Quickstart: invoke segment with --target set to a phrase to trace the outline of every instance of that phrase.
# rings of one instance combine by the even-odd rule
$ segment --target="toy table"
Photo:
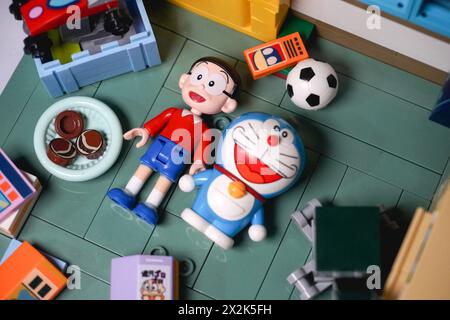
[[[98,98],[112,107],[121,120],[124,129],[140,126],[148,119],[170,106],[182,104],[178,86],[178,78],[196,58],[207,55],[222,57],[236,66],[244,79],[239,108],[232,116],[251,111],[263,111],[280,115],[297,127],[307,147],[307,167],[301,180],[294,189],[266,204],[268,238],[260,243],[253,243],[245,232],[238,236],[234,249],[224,251],[188,226],[179,216],[183,208],[190,206],[194,196],[174,188],[162,207],[164,211],[159,226],[150,227],[114,204],[105,195],[110,187],[123,185],[135,169],[143,150],[138,150],[129,142],[125,143],[120,158],[106,174],[90,182],[76,183],[62,181],[50,175],[40,166],[33,149],[33,131],[38,118],[56,100],[50,97],[38,79],[33,60],[24,57],[0,99],[0,145],[21,168],[38,176],[44,188],[39,200],[19,237],[43,248],[49,253],[82,268],[81,290],[65,291],[60,295],[60,299],[108,299],[111,259],[118,256],[149,253],[161,246],[181,261],[189,259],[196,267],[181,278],[181,297],[188,299],[297,299],[297,294],[285,279],[308,259],[310,246],[290,220],[290,214],[313,198],[339,205],[381,205],[399,208],[411,216],[417,206],[428,207],[438,185],[450,172],[450,130],[427,119],[440,92],[439,86],[320,38],[308,46],[311,56],[330,62],[338,70],[341,83],[340,93],[330,107],[318,112],[308,112],[293,106],[285,92],[284,80],[271,76],[254,82],[248,73],[242,53],[245,48],[257,45],[258,41],[171,5],[153,0],[150,15],[161,53],[162,65],[141,72],[128,74],[86,87],[75,94]],[[0,254],[8,246],[9,239],[0,235]],[[149,184],[142,194],[149,191]]]

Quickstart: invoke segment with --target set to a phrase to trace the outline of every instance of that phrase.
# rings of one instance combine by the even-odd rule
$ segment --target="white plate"
[[[114,163],[117,159],[121,150],[123,138],[122,128],[119,120],[115,114],[107,105],[100,101],[92,98],[84,97],[72,97],[58,101],[45,111],[37,123],[34,134],[34,147],[38,158],[43,167],[52,174],[61,179],[69,181],[87,181],[95,178],[106,172]],[[47,155],[47,147],[51,140],[59,137],[55,130],[54,121],[57,115],[66,110],[72,110],[78,112],[83,116],[85,129],[93,129],[101,132],[105,139],[106,147],[104,154],[99,158],[94,160],[90,160],[82,156],[77,156],[76,160],[68,167],[64,167],[57,165],[50,160]]]

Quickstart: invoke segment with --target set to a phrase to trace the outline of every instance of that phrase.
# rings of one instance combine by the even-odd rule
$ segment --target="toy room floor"
[[[307,112],[292,105],[285,93],[284,81],[273,76],[254,82],[250,80],[242,54],[243,49],[256,45],[258,41],[170,5],[156,3],[150,14],[163,61],[162,65],[142,72],[128,74],[86,87],[75,95],[92,96],[106,102],[119,116],[125,129],[142,125],[144,121],[169,106],[182,104],[177,83],[179,75],[187,70],[194,60],[205,55],[220,56],[235,65],[245,79],[240,98],[240,107],[233,117],[249,111],[262,111],[280,115],[297,127],[308,149],[307,167],[299,184],[289,192],[268,203],[266,213],[269,237],[261,243],[252,243],[245,231],[237,239],[236,247],[224,252],[184,223],[179,216],[181,210],[190,205],[194,194],[187,195],[174,188],[164,207],[161,224],[153,228],[138,220],[131,214],[114,205],[104,196],[110,187],[123,185],[135,169],[139,156],[145,151],[135,149],[131,143],[126,143],[118,161],[106,174],[90,182],[80,183],[65,182],[52,176],[40,166],[33,149],[33,131],[39,116],[54,102],[39,81],[32,59],[27,57],[23,59],[0,99],[0,145],[20,167],[38,176],[45,188],[19,237],[82,269],[81,290],[65,290],[60,299],[109,299],[110,259],[118,256],[149,253],[161,246],[180,260],[190,259],[195,265],[193,272],[182,277],[181,297],[188,299],[295,299],[297,294],[286,280],[287,275],[305,262],[310,254],[310,245],[290,221],[290,214],[313,198],[339,205],[380,205],[400,208],[408,218],[417,206],[428,207],[440,181],[450,173],[450,130],[428,120],[428,116],[439,94],[439,86],[320,38],[308,45],[311,56],[328,62],[338,70],[341,83],[339,95],[329,108],[316,112]],[[4,251],[10,239],[0,235],[0,255]]]

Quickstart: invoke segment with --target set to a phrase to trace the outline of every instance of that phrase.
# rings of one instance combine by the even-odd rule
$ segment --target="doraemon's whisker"
[[[293,167],[281,161],[278,161],[279,163],[286,167],[290,170],[296,170],[293,168],[291,168]]]
[[[236,139],[234,139],[235,144],[236,144],[243,147],[247,149],[251,149],[252,148],[247,145],[243,143],[241,142],[243,141],[239,141]]]
[[[279,154],[282,156],[283,156],[294,159],[298,159],[299,158],[295,156],[282,153]]]
[[[252,141],[250,137],[243,133],[242,134],[243,138],[244,137],[250,142],[255,145],[257,144],[253,141]]]
[[[258,140],[260,139],[259,135],[255,129],[254,129],[253,125],[249,122],[248,124],[249,126],[252,130],[256,136]]]

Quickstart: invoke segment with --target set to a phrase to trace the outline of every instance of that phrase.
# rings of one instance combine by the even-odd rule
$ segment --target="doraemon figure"
[[[305,152],[301,139],[293,127],[281,118],[263,113],[246,113],[230,123],[223,133],[217,148],[217,158],[214,168],[200,172],[192,176],[184,175],[179,182],[180,189],[185,192],[193,191],[196,185],[200,187],[192,208],[186,208],[180,216],[187,222],[221,247],[228,250],[234,243],[233,237],[250,223],[249,236],[254,241],[262,241],[266,236],[266,230],[264,226],[264,202],[286,191],[294,185],[300,176],[305,164]]]

